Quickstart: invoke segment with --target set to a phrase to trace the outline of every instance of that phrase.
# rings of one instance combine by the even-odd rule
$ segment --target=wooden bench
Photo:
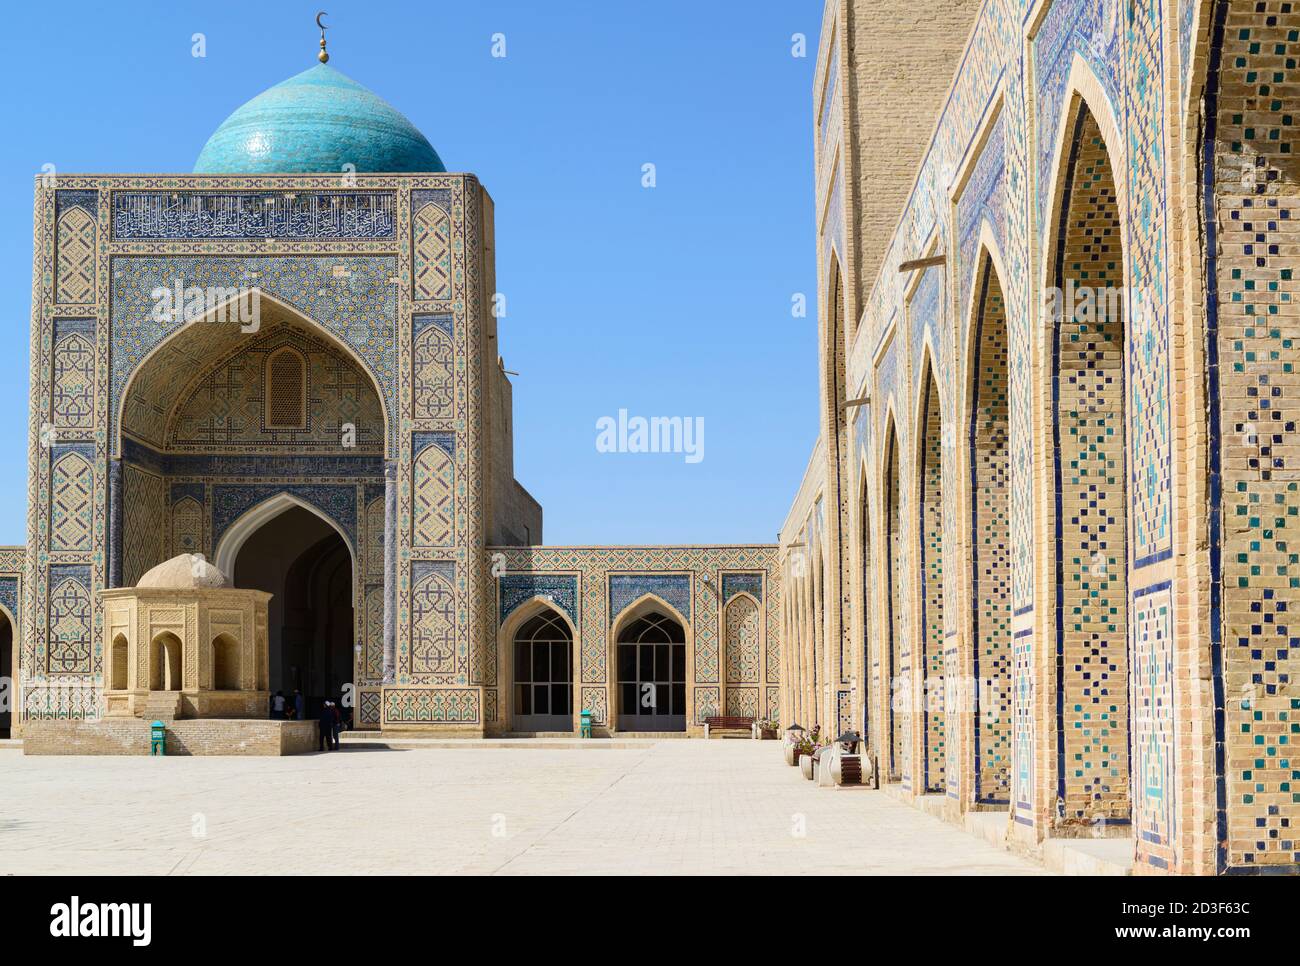
[[[706,737],[716,737],[725,738],[729,737],[750,738],[752,734],[752,726],[755,719],[751,716],[708,716],[705,720]]]

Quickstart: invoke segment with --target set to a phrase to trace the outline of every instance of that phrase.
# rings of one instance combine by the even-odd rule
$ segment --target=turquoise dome
[[[234,111],[209,138],[195,165],[194,173],[240,174],[340,172],[350,163],[356,173],[441,172],[447,170],[429,142],[404,116],[376,94],[324,63],[294,76],[264,91]]]

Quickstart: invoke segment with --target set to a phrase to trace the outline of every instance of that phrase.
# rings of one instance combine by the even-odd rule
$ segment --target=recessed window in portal
[[[567,624],[553,611],[544,611],[525,623],[514,637],[514,729],[518,731],[572,731],[573,723],[572,698],[572,636]]]
[[[619,634],[617,648],[618,673],[620,690],[618,729],[629,731],[686,731],[686,651],[683,627],[670,617],[652,612],[628,624]]]

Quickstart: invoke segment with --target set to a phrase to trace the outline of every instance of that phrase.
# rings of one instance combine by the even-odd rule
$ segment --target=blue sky
[[[333,66],[388,99],[426,134],[450,170],[476,172],[496,200],[498,288],[507,298],[500,343],[515,386],[516,475],[545,508],[545,542],[552,544],[738,542],[775,540],[815,438],[817,396],[811,83],[822,7],[820,0],[565,2],[498,0],[452,3],[324,1]],[[7,81],[0,158],[0,352],[10,365],[0,385],[0,544],[24,543],[33,177],[48,162],[62,172],[188,172],[208,136],[230,111],[263,89],[316,63],[315,7],[290,2],[216,2],[32,4],[9,7],[0,37],[0,70]],[[704,417],[704,460],[688,464],[682,454],[598,453],[596,421],[622,409],[634,415]],[[807,293],[809,316],[792,318],[792,294]],[[795,32],[809,38],[806,58],[790,55]],[[642,165],[656,165],[657,187],[642,188]],[[206,58],[190,55],[195,32],[206,35]],[[495,33],[506,35],[506,58],[491,57]]]

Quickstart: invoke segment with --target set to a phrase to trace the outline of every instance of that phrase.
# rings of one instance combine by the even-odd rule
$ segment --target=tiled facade
[[[1289,467],[1293,424],[1295,220],[1300,6],[1288,0],[1020,0],[944,5],[964,19],[965,48],[947,46],[951,22],[917,23],[906,3],[828,0],[813,97],[817,167],[823,401],[844,405],[850,452],[838,456],[829,418],[781,535],[780,566],[786,583],[784,703],[804,725],[842,714],[832,681],[849,681],[849,715],[889,780],[916,794],[942,794],[954,820],[969,810],[1006,810],[1008,839],[1033,850],[1052,837],[1113,836],[1132,841],[1135,874],[1299,872],[1300,773],[1292,757],[1300,703],[1294,692],[1296,649],[1286,616],[1300,591],[1287,533],[1300,501]],[[875,157],[880,111],[919,106],[890,136],[899,156],[919,159],[909,191],[886,213],[870,190],[875,178],[889,196],[898,177]],[[894,90],[874,73],[902,28],[935,65]],[[943,758],[936,759],[933,711],[916,677],[943,675]],[[849,525],[816,533],[814,506],[850,492]],[[810,665],[818,633],[849,642]],[[1072,287],[1112,293],[1110,303],[1066,301]],[[928,501],[942,491],[939,532]],[[930,666],[936,639],[944,659]]]
[[[202,553],[231,575],[242,541],[287,508],[302,507],[324,520],[346,543],[352,562],[355,721],[363,728],[420,729],[469,736],[512,731],[512,630],[543,606],[561,614],[574,630],[572,727],[586,708],[602,731],[616,730],[619,683],[614,647],[630,615],[654,610],[679,620],[685,636],[685,731],[699,734],[709,714],[779,717],[781,593],[773,546],[605,548],[490,546],[526,535],[541,541],[541,509],[513,479],[509,388],[495,341],[492,201],[471,174],[360,175],[345,189],[331,176],[67,176],[36,188],[28,547],[0,557],[0,603],[15,632],[18,720],[96,717],[104,711],[103,589],[133,585],[145,571],[179,553]],[[258,326],[248,333],[221,312],[246,288],[261,299]],[[189,310],[184,292],[227,292],[229,301]],[[159,312],[159,292],[173,291],[185,312]]]

